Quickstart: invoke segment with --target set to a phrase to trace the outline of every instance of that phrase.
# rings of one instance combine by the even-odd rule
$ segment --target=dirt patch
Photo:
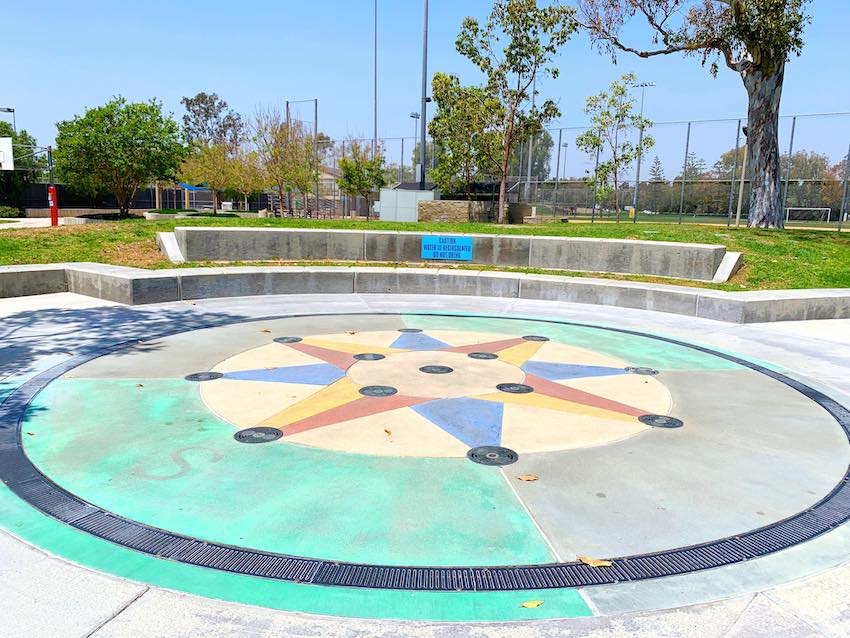
[[[170,264],[158,248],[154,240],[142,240],[126,243],[121,242],[112,244],[103,248],[102,252],[104,260],[112,264],[143,268],[155,268]]]

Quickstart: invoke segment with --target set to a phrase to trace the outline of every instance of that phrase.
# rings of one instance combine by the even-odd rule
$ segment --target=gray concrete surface
[[[235,604],[193,596],[136,583],[77,566],[32,547],[5,532],[0,532],[0,594],[6,610],[0,635],[12,638],[107,636],[285,636],[454,638],[459,637],[681,637],[769,637],[845,636],[850,634],[850,564],[850,528],[845,527],[765,559],[681,577],[586,590],[600,615],[591,618],[517,623],[415,623],[309,616]],[[843,401],[850,395],[850,320],[814,321],[740,325],[626,308],[613,312],[605,307],[514,298],[486,299],[471,297],[383,295],[311,295],[213,299],[130,308],[69,293],[0,300],[1,334],[0,379],[12,372],[29,376],[98,342],[104,343],[139,338],[175,325],[188,326],[194,321],[298,312],[468,311],[593,322],[672,336],[763,359],[804,375],[817,376],[820,387]],[[610,615],[610,609],[631,607],[632,611]],[[790,572],[804,577],[788,582]],[[155,347],[145,356],[157,356]]]

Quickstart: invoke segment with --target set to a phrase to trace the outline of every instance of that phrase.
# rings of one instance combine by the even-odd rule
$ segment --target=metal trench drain
[[[0,478],[17,496],[53,518],[92,535],[153,556],[224,571],[291,582],[333,586],[430,591],[495,591],[581,587],[658,578],[719,567],[764,556],[812,539],[850,520],[850,471],[846,471],[844,477],[826,497],[808,509],[790,517],[744,533],[695,545],[646,554],[611,558],[611,568],[592,568],[582,563],[569,563],[484,567],[420,567],[359,564],[300,557],[214,543],[151,527],[109,512],[64,490],[38,471],[23,450],[20,432],[32,399],[52,381],[87,361],[132,346],[135,341],[104,347],[76,357],[38,375],[12,391],[0,405]],[[744,359],[678,340],[629,330],[567,322],[536,320],[542,323],[577,326],[644,337],[685,347],[730,361],[784,383],[824,408],[850,438],[850,411],[821,392],[783,374]],[[480,456],[491,461],[510,459],[516,452],[494,447]],[[226,323],[210,322],[152,337],[158,338]],[[396,389],[379,386],[378,396],[390,396]],[[253,321],[288,318],[292,315],[258,318]],[[432,312],[433,316],[461,316]]]

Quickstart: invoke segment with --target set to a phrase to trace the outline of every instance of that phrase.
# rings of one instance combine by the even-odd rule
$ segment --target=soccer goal
[[[831,221],[831,208],[825,207],[820,208],[816,207],[791,207],[786,209],[786,222],[791,221],[816,221],[827,222]]]

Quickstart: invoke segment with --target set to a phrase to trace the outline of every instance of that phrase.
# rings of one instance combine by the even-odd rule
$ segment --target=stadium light
[[[636,172],[636,177],[633,200],[634,215],[632,223],[636,223],[638,210],[640,179],[640,173],[642,154],[642,145],[644,134],[644,127],[642,122],[644,111],[644,106],[645,88],[654,87],[657,85],[652,82],[643,82],[638,84],[632,85],[636,88],[641,88],[641,106],[640,111],[641,125],[640,129],[638,150]]]

